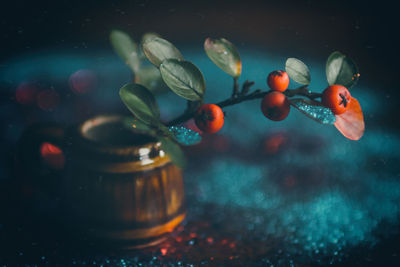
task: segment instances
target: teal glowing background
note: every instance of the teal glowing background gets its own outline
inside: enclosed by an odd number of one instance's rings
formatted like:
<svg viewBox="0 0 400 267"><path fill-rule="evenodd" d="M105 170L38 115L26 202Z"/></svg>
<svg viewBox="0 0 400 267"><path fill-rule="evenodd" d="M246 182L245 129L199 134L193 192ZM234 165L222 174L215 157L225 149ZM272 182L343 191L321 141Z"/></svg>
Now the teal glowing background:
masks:
<svg viewBox="0 0 400 267"><path fill-rule="evenodd" d="M400 140L398 135L378 126L373 116L380 111L380 104L374 101L374 92L360 83L350 91L361 103L366 121L366 131L364 137L358 142L347 140L332 126L320 125L292 108L288 118L281 122L268 121L261 113L259 100L246 102L236 106L226 108L227 115L223 129L217 136L221 138L219 142L227 142L226 148L216 152L211 146L207 155L207 146L200 152L190 152L189 166L185 171L187 197L192 205L188 209L194 218L208 212L203 207L210 203L217 206L219 212L210 213L213 219L224 221L235 220L232 224L245 235L267 240L276 239L281 241L288 258L292 262L291 254L325 258L330 262L340 260L352 247L362 244L372 246L380 241L378 236L390 234L397 225L400 208ZM118 90L124 83L131 82L130 70L112 53L103 51L93 52L89 55L76 54L72 51L63 53L47 52L29 55L0 64L0 82L10 91L23 81L46 79L59 91L68 90L68 77L78 69L89 69L95 72L99 80L98 87L84 100L99 107L102 112L125 110L118 96ZM232 82L230 77L214 66L199 46L191 49L181 49L186 59L195 63L203 72L207 83L206 102L219 102L230 95ZM266 52L240 49L243 62L242 82L247 79L256 81L255 88L266 89L266 76L272 70L283 69L286 56L270 54ZM2 118L15 126L6 128L4 137L14 142L24 127L25 120L13 103L2 105ZM186 102L171 93L157 97L163 118L167 119L182 112ZM33 110L41 118L69 123L73 121L68 98L64 97L53 113ZM312 81L310 88L319 93L326 87L324 62L306 62L311 69ZM261 143L276 138L280 140L278 149L267 153ZM239 219L225 217L236 212ZM16 113L14 118L7 117L10 112Z"/></svg>

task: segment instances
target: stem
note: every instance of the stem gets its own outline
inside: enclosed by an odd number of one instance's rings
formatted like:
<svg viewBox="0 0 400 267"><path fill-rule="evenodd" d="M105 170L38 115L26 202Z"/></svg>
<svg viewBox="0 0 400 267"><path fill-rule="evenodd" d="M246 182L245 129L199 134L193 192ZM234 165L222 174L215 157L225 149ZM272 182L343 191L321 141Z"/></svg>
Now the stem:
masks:
<svg viewBox="0 0 400 267"><path fill-rule="evenodd" d="M319 98L323 95L320 93L315 93L310 91L307 87L308 86L301 86L301 87L294 89L287 89L286 91L282 92L288 97L296 96L297 95L304 96L312 100L317 99L315 98Z"/></svg>
<svg viewBox="0 0 400 267"><path fill-rule="evenodd" d="M233 105L246 101L255 99L262 98L267 94L270 92L268 91L264 91L263 93L260 89L256 89L253 93L246 95L242 97L234 98L227 99L216 104L217 105L222 108L225 107Z"/></svg>
<svg viewBox="0 0 400 267"><path fill-rule="evenodd" d="M238 96L238 91L237 79L234 78L234 88L233 93L231 97L216 104L221 108L234 105L246 101L262 98L267 94L273 91L262 91L258 89L249 94L243 95ZM297 95L306 97L314 101L316 98L320 98L323 94L310 92L306 86L302 86L295 89L288 89L282 93L288 97L292 97ZM193 110L189 112L186 112L174 119L167 123L167 126L171 126L183 123L190 119L194 117L197 111L198 110ZM237 93L234 92L236 87Z"/></svg>
<svg viewBox="0 0 400 267"><path fill-rule="evenodd" d="M234 77L233 80L234 81L233 85L232 98L238 95L239 91L238 77Z"/></svg>
<svg viewBox="0 0 400 267"><path fill-rule="evenodd" d="M170 121L166 124L168 127L180 124L189 120L195 116L196 111L192 111L192 112L183 113L183 114L176 118Z"/></svg>

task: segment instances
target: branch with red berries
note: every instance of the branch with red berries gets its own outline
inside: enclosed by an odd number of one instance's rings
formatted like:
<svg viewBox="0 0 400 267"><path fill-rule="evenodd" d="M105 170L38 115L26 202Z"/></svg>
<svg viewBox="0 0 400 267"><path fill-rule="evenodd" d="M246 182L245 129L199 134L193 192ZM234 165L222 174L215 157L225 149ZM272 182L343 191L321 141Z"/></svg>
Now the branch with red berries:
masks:
<svg viewBox="0 0 400 267"><path fill-rule="evenodd" d="M135 117L126 120L127 127L133 127L137 131L151 135L159 139L163 148L175 164L182 167L186 163L180 145L192 145L201 141L201 136L196 132L179 125L193 118L197 127L205 133L216 133L224 126L224 113L222 109L246 101L261 99L261 110L265 117L274 121L284 120L289 113L292 106L310 118L322 124L333 124L347 139L356 140L361 138L364 132L364 123L363 114L359 103L350 93L348 89L356 84L360 75L354 62L349 58L339 52L332 53L328 58L326 65L326 71L328 86L322 93L312 92L309 88L311 77L308 67L301 60L294 58L287 59L285 66L285 71L279 70L271 72L267 79L269 90L252 89L255 83L247 80L240 86L238 79L241 74L242 64L238 51L232 43L225 39L216 39L206 38L204 48L207 55L216 65L228 74L233 77L233 88L230 97L214 104L207 104L203 102L206 87L204 78L200 70L192 63L185 60L179 50L171 43L155 34L147 34L143 36L140 47L126 34L120 31L112 31L111 36L111 41L116 51L131 68L135 75L135 83L126 84L120 90L120 96L122 100ZM168 88L181 97L187 100L187 107L181 115L164 124L160 118L160 112L154 94L162 88ZM154 66L141 66L141 60L145 56ZM295 89L288 89L290 79L301 85Z"/></svg>
<svg viewBox="0 0 400 267"><path fill-rule="evenodd" d="M241 93L231 95L233 96L214 105L222 108L234 105L246 101L263 98L268 94L280 90L273 89L266 91L262 91L261 89L257 89L250 93L245 92L255 83L253 82L245 81L245 83L243 84ZM296 96L303 96L313 100L321 97L323 94L310 92L306 87L302 86L295 89L285 89L281 92L285 95L289 97ZM198 110L195 110L191 112L185 111L183 114L167 123L168 126L178 125L187 121L193 118L198 118ZM266 115L264 112L264 115L272 120L277 121L284 119L278 119L278 113L275 113L275 117L273 114L273 110ZM270 78L273 74L278 71L273 71L269 76ZM287 76L287 72L279 71L280 72ZM204 130L205 132L209 131ZM201 129L201 127L198 128Z"/></svg>

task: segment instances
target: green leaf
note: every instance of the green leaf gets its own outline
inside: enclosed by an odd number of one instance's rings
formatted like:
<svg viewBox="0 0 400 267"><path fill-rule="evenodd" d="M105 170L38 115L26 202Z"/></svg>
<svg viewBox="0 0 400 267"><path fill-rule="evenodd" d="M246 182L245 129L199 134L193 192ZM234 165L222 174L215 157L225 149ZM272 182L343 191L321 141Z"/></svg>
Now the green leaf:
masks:
<svg viewBox="0 0 400 267"><path fill-rule="evenodd" d="M142 45L142 49L145 55L151 63L158 67L159 67L162 62L167 59L171 59L171 58L183 60L183 57L179 50L170 42L164 39L155 36L147 39Z"/></svg>
<svg viewBox="0 0 400 267"><path fill-rule="evenodd" d="M148 32L146 33L142 36L141 43L145 43L147 41L156 37L158 38L162 38L161 37L159 34L152 32Z"/></svg>
<svg viewBox="0 0 400 267"><path fill-rule="evenodd" d="M125 33L121 31L117 30L113 30L110 35L110 40L112 45L114 49L117 53L135 73L138 70L140 66L140 61L138 53L138 47L134 41Z"/></svg>
<svg viewBox="0 0 400 267"><path fill-rule="evenodd" d="M171 159L172 162L179 167L182 168L186 165L186 159L184 154L182 150L178 144L169 137L160 137L161 145L161 149L164 150Z"/></svg>
<svg viewBox="0 0 400 267"><path fill-rule="evenodd" d="M360 75L358 69L356 65L352 60L341 53L337 51L331 54L328 59L326 65L326 74L329 85L333 85L336 84L345 86L346 88L350 88L356 84L358 80Z"/></svg>
<svg viewBox="0 0 400 267"><path fill-rule="evenodd" d="M155 136L155 130L148 125L144 123L136 118L132 117L127 117L123 118L123 123L125 127L129 129L133 129L136 132L144 134L148 134L154 136Z"/></svg>
<svg viewBox="0 0 400 267"><path fill-rule="evenodd" d="M129 110L134 114L136 118L147 124L158 124L160 120L160 112L158 106L152 93L148 89L141 85L137 84L126 84L121 88L119 93L122 100Z"/></svg>
<svg viewBox="0 0 400 267"><path fill-rule="evenodd" d="M207 55L211 60L213 62L220 68L228 74L234 77L240 77L242 65L239 53L235 46L227 40L223 38L219 39L215 39L207 38L204 44L204 48Z"/></svg>
<svg viewBox="0 0 400 267"><path fill-rule="evenodd" d="M335 123L336 119L335 116L330 109L322 105L321 103L314 101L302 99L290 99L289 101L292 106L293 106L304 114L318 122L324 124L331 124Z"/></svg>
<svg viewBox="0 0 400 267"><path fill-rule="evenodd" d="M163 137L167 137L173 139L173 140L175 139L173 134L169 129L169 128L162 123L160 122L157 126L157 133L159 138Z"/></svg>
<svg viewBox="0 0 400 267"><path fill-rule="evenodd" d="M194 101L198 100L202 100L205 92L205 81L203 76L199 69L193 64L187 61L180 61L176 59L168 59L164 60L160 66L161 75L164 81L170 89L178 95L188 100Z"/></svg>
<svg viewBox="0 0 400 267"><path fill-rule="evenodd" d="M169 127L169 130L173 135L175 139L179 144L188 146L198 144L202 139L202 138L199 133L196 132L190 129L180 126L173 126Z"/></svg>
<svg viewBox="0 0 400 267"><path fill-rule="evenodd" d="M164 93L169 91L169 89L166 85L161 77L160 71L155 66L151 65L147 66L144 66L139 69L135 74L135 83L140 84L144 86L150 90L153 94L159 94Z"/></svg>
<svg viewBox="0 0 400 267"><path fill-rule="evenodd" d="M303 62L298 59L294 58L288 58L286 62L285 67L286 71L291 79L300 84L306 85L310 84L311 78L310 72L307 66Z"/></svg>

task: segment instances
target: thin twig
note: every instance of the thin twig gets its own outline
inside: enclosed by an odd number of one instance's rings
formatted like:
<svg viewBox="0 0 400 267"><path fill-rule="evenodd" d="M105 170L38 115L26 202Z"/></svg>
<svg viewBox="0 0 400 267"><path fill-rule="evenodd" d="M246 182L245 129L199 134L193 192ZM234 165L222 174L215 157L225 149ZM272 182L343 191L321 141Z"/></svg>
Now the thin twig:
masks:
<svg viewBox="0 0 400 267"><path fill-rule="evenodd" d="M233 83L237 91L235 94L235 88L231 97L215 104L222 108L234 105L246 101L262 98L267 94L273 91L262 91L261 89L257 89L249 94L242 94L246 90L244 86L251 86L255 83L246 81L243 85L242 91L240 95L238 93L238 86L237 81ZM307 86L303 86L295 89L288 89L283 92L287 97L299 96L303 96L313 100L322 96L322 94L318 93L314 93L310 91ZM195 116L197 110L193 110L189 112L186 112L174 119L167 123L167 126L171 126L183 123Z"/></svg>
<svg viewBox="0 0 400 267"><path fill-rule="evenodd" d="M233 85L232 98L236 97L238 95L239 91L238 77L234 77L233 80L234 81Z"/></svg>

